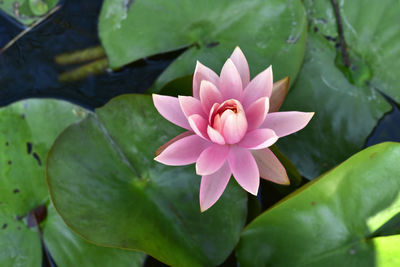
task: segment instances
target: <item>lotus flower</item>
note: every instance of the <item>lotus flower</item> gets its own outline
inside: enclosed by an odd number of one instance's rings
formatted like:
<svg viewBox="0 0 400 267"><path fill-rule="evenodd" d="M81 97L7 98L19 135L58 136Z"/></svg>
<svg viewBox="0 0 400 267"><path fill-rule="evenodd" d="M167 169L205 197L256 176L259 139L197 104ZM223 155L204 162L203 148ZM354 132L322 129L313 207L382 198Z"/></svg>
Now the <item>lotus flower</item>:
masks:
<svg viewBox="0 0 400 267"><path fill-rule="evenodd" d="M193 96L183 96L173 97L153 94L154 105L160 114L169 121L187 130L161 147L156 154L155 160L163 164L176 166L196 163L196 174L202 175L200 189L200 210L204 211L211 207L219 198L225 189L232 174L240 186L253 195L257 195L260 177L281 184L289 184L289 180L284 167L268 147L272 145L280 138L298 131L307 125L314 113L293 112L276 112L282 103L288 88L288 78L282 80L274 85L271 65L251 80L247 61L240 48L236 47L230 58L226 61L219 76L215 72L198 62L195 71L193 79Z"/></svg>

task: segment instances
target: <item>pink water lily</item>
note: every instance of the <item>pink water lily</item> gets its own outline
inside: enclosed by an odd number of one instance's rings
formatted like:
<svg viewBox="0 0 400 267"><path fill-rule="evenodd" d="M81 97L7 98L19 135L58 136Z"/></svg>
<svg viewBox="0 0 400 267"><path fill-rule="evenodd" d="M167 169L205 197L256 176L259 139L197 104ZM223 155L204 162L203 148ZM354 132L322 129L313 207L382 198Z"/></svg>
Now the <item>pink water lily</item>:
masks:
<svg viewBox="0 0 400 267"><path fill-rule="evenodd" d="M196 171L198 175L202 175L200 190L200 205L201 211L207 210L219 199L226 187L232 174L240 186L252 194L257 195L260 177L279 184L289 184L289 180L285 169L268 147L272 145L281 137L297 132L306 126L314 114L294 111L288 112L275 112L280 108L288 88L288 77L274 84L271 66L259 74L250 81L250 74L247 60L238 46L224 65L219 77L215 72L198 62L195 71L193 79L193 97L185 96L173 97L153 94L154 105L161 115L171 122L187 130L164 145L157 151L155 160L164 164L177 166L196 163Z"/></svg>

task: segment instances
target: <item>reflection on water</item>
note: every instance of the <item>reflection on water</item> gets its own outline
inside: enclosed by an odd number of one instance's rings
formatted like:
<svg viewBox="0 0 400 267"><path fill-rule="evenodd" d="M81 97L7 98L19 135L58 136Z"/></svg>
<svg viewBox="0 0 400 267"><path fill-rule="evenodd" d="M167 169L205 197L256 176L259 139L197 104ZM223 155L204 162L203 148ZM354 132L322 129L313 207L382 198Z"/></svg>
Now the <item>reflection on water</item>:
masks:
<svg viewBox="0 0 400 267"><path fill-rule="evenodd" d="M58 79L60 74L77 67L73 65L64 66L56 64L54 59L57 55L99 45L99 40L97 34L97 21L102 1L91 1L69 0L63 2L62 8L46 21L24 36L7 50L4 54L0 55L0 107L20 99L32 97L54 97L68 100L86 107L97 107L106 103L111 98L122 93L142 93L152 84L156 77L160 74L177 54L171 54L139 61L116 72L111 72L86 78L78 82L61 83ZM22 30L17 24L0 15L0 48L5 45Z"/></svg>

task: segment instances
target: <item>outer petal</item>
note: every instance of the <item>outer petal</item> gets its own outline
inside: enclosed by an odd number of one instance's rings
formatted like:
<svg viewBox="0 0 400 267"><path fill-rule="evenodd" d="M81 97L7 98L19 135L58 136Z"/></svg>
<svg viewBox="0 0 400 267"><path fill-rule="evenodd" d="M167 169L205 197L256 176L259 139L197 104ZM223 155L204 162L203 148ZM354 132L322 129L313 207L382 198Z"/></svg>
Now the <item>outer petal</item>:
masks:
<svg viewBox="0 0 400 267"><path fill-rule="evenodd" d="M247 133L245 137L238 144L239 146L250 149L261 149L266 148L274 144L278 139L278 137L273 130L269 129L256 129L252 131Z"/></svg>
<svg viewBox="0 0 400 267"><path fill-rule="evenodd" d="M200 191L200 208L202 212L206 211L209 208L219 199L226 187L228 183L231 176L231 172L228 164L227 165L227 161L219 170L212 174L203 176L201 180Z"/></svg>
<svg viewBox="0 0 400 267"><path fill-rule="evenodd" d="M225 139L226 143L230 144L234 144L240 141L245 135L247 131L247 121L244 112L234 113L233 111L227 110L222 114L221 118L223 127L223 131L222 131L224 139ZM224 118L225 116L226 114L226 119Z"/></svg>
<svg viewBox="0 0 400 267"><path fill-rule="evenodd" d="M228 162L233 175L238 183L247 191L254 195L257 195L259 186L259 176L260 178L259 172L256 161L252 155L249 150L236 146L232 146L229 153L228 158Z"/></svg>
<svg viewBox="0 0 400 267"><path fill-rule="evenodd" d="M268 128L274 130L277 135L281 137L291 134L300 130L304 128L309 122L313 116L315 112L303 112L292 111L288 112L281 112L269 113L261 126L263 128Z"/></svg>
<svg viewBox="0 0 400 267"><path fill-rule="evenodd" d="M235 99L240 101L242 97L242 92L243 90L241 78L239 73L236 67L230 58L225 63L221 71L221 73L219 81L219 85L218 87L222 95L223 99L224 100L231 99Z"/></svg>
<svg viewBox="0 0 400 267"><path fill-rule="evenodd" d="M277 112L280 108L281 107L288 92L289 85L290 81L289 76L288 76L274 83L273 86L272 93L270 99L270 105L269 112Z"/></svg>
<svg viewBox="0 0 400 267"><path fill-rule="evenodd" d="M211 141L218 144L223 145L226 143L224 137L216 130L209 125L208 124L207 131L208 135Z"/></svg>
<svg viewBox="0 0 400 267"><path fill-rule="evenodd" d="M203 80L201 83L200 88L200 96L201 104L205 113L209 115L210 111L215 103L221 103L222 101L222 96L217 87L212 83L208 81Z"/></svg>
<svg viewBox="0 0 400 267"><path fill-rule="evenodd" d="M219 78L217 74L212 70L202 64L198 61L197 62L193 78L193 97L199 99L199 94L201 81L206 80L211 82L215 85L218 85L219 81Z"/></svg>
<svg viewBox="0 0 400 267"><path fill-rule="evenodd" d="M182 110L185 116L188 117L194 114L198 114L204 117L204 118L208 118L207 117L203 110L200 100L197 99L193 97L187 96L178 96L178 99Z"/></svg>
<svg viewBox="0 0 400 267"><path fill-rule="evenodd" d="M239 47L236 47L232 54L230 57L231 61L232 60L236 67L240 75L242 81L242 85L244 89L248 84L250 80L250 73L248 63L242 51Z"/></svg>
<svg viewBox="0 0 400 267"><path fill-rule="evenodd" d="M247 109L245 113L246 113L246 117L248 125L248 131L250 131L256 129L262 124L266 117L268 113L269 107L269 99L266 97L262 97L256 101L251 104Z"/></svg>
<svg viewBox="0 0 400 267"><path fill-rule="evenodd" d="M201 116L197 114L196 114L189 116L188 120L191 127L196 134L204 139L208 140L207 130L208 122Z"/></svg>
<svg viewBox="0 0 400 267"><path fill-rule="evenodd" d="M179 103L178 98L167 96L160 95L156 94L152 94L154 104L159 113L166 119L175 124L179 126L188 130L192 130L187 119L181 108Z"/></svg>
<svg viewBox="0 0 400 267"><path fill-rule="evenodd" d="M290 184L290 182L284 167L278 159L273 153L270 149L266 148L261 150L255 150L251 152L253 155L257 163L259 169L260 175L262 178L276 183L286 185Z"/></svg>
<svg viewBox="0 0 400 267"><path fill-rule="evenodd" d="M169 141L161 146L156 150L155 155L156 157L162 153L168 146L179 140L183 138L194 134L194 133L190 131L187 131L180 134Z"/></svg>
<svg viewBox="0 0 400 267"><path fill-rule="evenodd" d="M257 75L248 85L244 90L243 95L242 103L245 109L252 103L260 98L265 97L271 98L270 97L272 92L273 82L272 65L265 70Z"/></svg>
<svg viewBox="0 0 400 267"><path fill-rule="evenodd" d="M229 146L223 145L213 144L203 151L200 155L196 163L196 173L199 175L209 175L215 172L222 167L222 166L225 162L228 155L229 150Z"/></svg>
<svg viewBox="0 0 400 267"><path fill-rule="evenodd" d="M205 140L194 134L189 136L182 138L171 144L161 152L161 154L156 157L155 160L161 163L168 165L178 166L190 164L196 162L198 158L202 151L208 147L212 143Z"/></svg>

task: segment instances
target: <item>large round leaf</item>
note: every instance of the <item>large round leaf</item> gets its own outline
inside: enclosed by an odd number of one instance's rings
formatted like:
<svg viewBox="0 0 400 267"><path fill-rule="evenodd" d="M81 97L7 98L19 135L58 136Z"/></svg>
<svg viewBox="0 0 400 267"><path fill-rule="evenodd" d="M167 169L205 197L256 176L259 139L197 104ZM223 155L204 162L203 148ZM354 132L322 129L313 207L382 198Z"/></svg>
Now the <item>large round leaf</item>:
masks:
<svg viewBox="0 0 400 267"><path fill-rule="evenodd" d="M330 0L323 0L317 1L307 0L304 1L310 21L306 58L296 83L292 89L283 108L289 110L302 110L315 111L316 114L308 127L302 132L297 135L290 136L279 142L278 146L298 167L301 173L308 178L313 178L328 170L361 149L382 115L389 110L390 106L381 95L379 90L400 102L400 60L393 60L400 57L400 29L398 25L400 14L400 2L395 0L384 0L380 1L366 0L343 0L337 1L340 20L336 20L334 9ZM338 32L338 24L342 25L347 51L347 59L349 66L346 67Z"/></svg>
<svg viewBox="0 0 400 267"><path fill-rule="evenodd" d="M300 0L273 0L269 1L257 0L242 1L238 0L177 0L173 1L155 0L138 0L134 1L114 0L105 0L103 6L99 21L99 30L100 38L109 58L111 67L116 68L141 58L186 47L182 55L164 72L156 83L156 91L169 81L193 73L197 59L218 72L235 47L240 46L244 52L250 64L252 74L254 75L266 68L271 63L274 67L275 76L280 79L288 75L294 80L298 72L304 55L306 32L306 19L304 9Z"/></svg>
<svg viewBox="0 0 400 267"><path fill-rule="evenodd" d="M4 214L2 208L3 204L0 204L0 266L16 266L20 267L27 266L41 266L42 260L42 250L38 233L31 229L27 228L24 222L15 220L15 218Z"/></svg>
<svg viewBox="0 0 400 267"><path fill-rule="evenodd" d="M328 173L291 195L284 201L264 213L247 226L242 235L237 250L237 255L241 266L351 266L400 266L400 235L385 235L383 230L388 224L395 225L400 223L400 167L399 163L400 153L400 143L384 143L367 149L355 155Z"/></svg>
<svg viewBox="0 0 400 267"><path fill-rule="evenodd" d="M198 197L199 193L200 177L196 175L193 166L171 167L160 164L153 160L156 149L182 131L161 117L155 109L150 96L144 95L123 95L112 100L104 107L96 110L96 116L90 116L78 124L72 125L59 136L50 152L48 160L48 182L53 201L57 209L69 226L85 238L95 243L107 246L139 249L172 266L210 266L219 264L229 255L237 242L246 217L246 194L234 181L229 185L217 204L204 213L200 212Z"/></svg>
<svg viewBox="0 0 400 267"><path fill-rule="evenodd" d="M334 9L330 0L317 1L309 0L304 1L310 21L309 32L305 62L300 72L296 83L288 97L283 109L316 111L316 114L308 127L302 132L284 139L278 144L282 151L298 166L301 173L308 178L313 178L328 170L362 148L367 138L383 114L389 110L390 106L381 95L380 90L400 102L400 60L393 60L400 57L400 29L397 25L400 17L400 1L392 0L377 1L369 0L343 0L337 1L340 20L336 20ZM347 57L344 55L338 32L338 25L342 25Z"/></svg>
<svg viewBox="0 0 400 267"><path fill-rule="evenodd" d="M48 218L44 225L43 234L46 245L51 254L52 257L58 266L80 266L91 267L106 266L127 267L125 266L137 267L142 266L145 258L143 253L127 250L112 248L102 247L94 245L84 240L68 228L57 213L51 204L48 211Z"/></svg>
<svg viewBox="0 0 400 267"><path fill-rule="evenodd" d="M335 65L335 59L336 53L335 48L330 45L329 41L317 34L310 33L307 43L307 51L305 61L296 83L287 97L282 109L289 110L314 111L315 115L308 126L300 132L281 139L277 144L283 153L288 156L298 168L301 174L308 178L313 178L330 169L362 148L367 138L385 112L391 107L375 89L358 87L350 83L343 74Z"/></svg>
<svg viewBox="0 0 400 267"><path fill-rule="evenodd" d="M384 0L380 1L368 0L338 0L338 9L340 16L340 23L343 28L343 36L347 46L347 50L350 67L345 70L348 74L349 78L353 83L382 91L400 103L400 61L395 59L400 57L400 51L399 47L400 37L400 27L398 27L400 15L400 2L397 0ZM333 8L330 0L323 0L319 1L309 0L304 1L311 19L311 28L314 32L317 28L320 34L324 35L331 40L331 44L335 45L334 41L339 42L339 37L337 31L337 26L338 22L335 18Z"/></svg>
<svg viewBox="0 0 400 267"><path fill-rule="evenodd" d="M54 211L50 203L45 178L45 161L47 152L56 137L65 127L85 117L87 112L66 102L53 100L26 100L0 109L0 219L0 266L41 266L42 258L42 250L38 226L32 221L33 211L39 206L44 205L47 209L48 217L39 220L45 219L39 226L44 235L44 243L55 260L58 266L82 265L87 266L99 266L98 263L107 264L119 264L123 266L127 262L142 262L144 258L143 254L135 252L128 252L117 249L109 249L95 246L85 241L69 230L61 219ZM108 260L102 258L108 256Z"/></svg>

